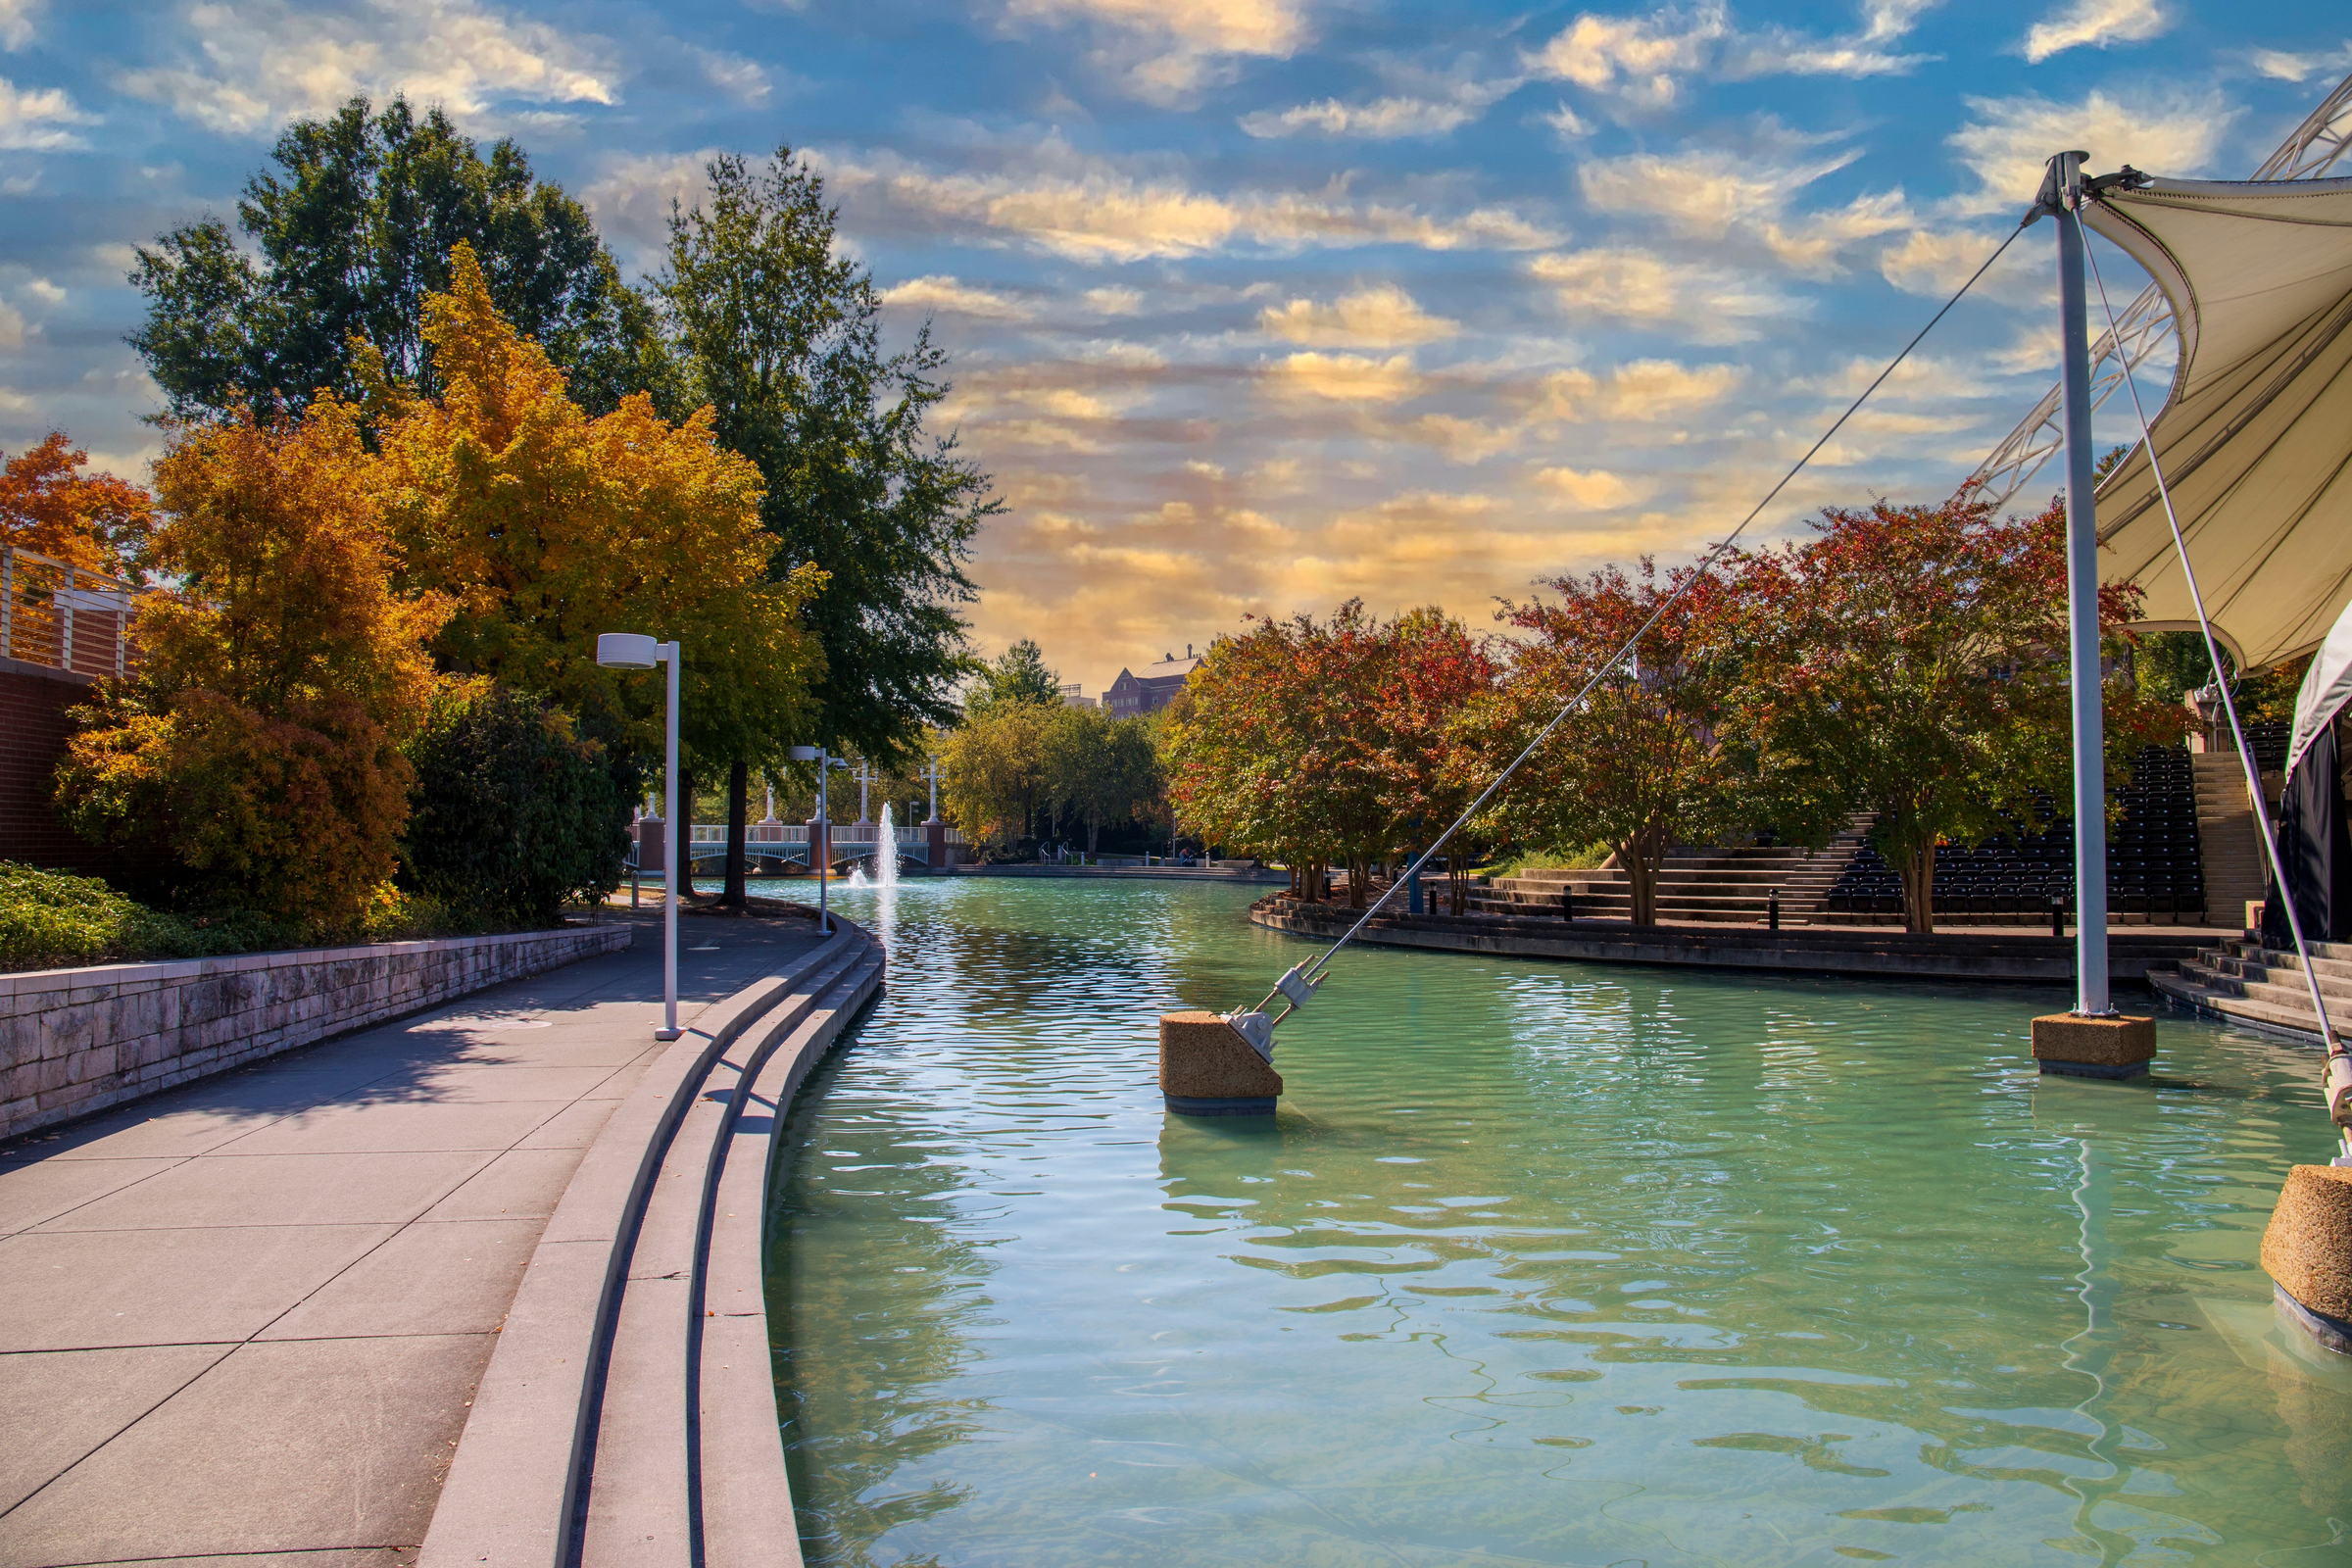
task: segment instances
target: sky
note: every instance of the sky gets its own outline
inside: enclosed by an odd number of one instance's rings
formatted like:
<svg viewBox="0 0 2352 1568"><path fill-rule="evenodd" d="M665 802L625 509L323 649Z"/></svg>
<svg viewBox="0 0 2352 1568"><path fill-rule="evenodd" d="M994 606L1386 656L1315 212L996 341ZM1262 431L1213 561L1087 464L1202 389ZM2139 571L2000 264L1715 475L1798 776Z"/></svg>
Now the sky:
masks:
<svg viewBox="0 0 2352 1568"><path fill-rule="evenodd" d="M1365 0L784 0L663 7L627 0L213 0L146 5L0 0L0 451L62 427L115 472L143 479L162 398L122 339L144 314L124 275L138 244L234 201L284 126L360 94L440 104L472 136L515 138L540 172L582 198L632 277L654 269L671 201L694 202L711 155L794 150L824 175L847 250L872 271L895 344L929 320L955 385L936 421L992 476L1004 509L976 541L972 641L989 656L1024 635L1085 691L1266 614L1438 604L1477 623L1544 579L1643 555L1682 561L1725 534L2017 222L2052 151L2167 174L2243 178L2352 66L2352 24L2321 0L1902 0L1616 10ZM1787 535L1822 506L1946 496L2055 378L2054 233L2030 230L1749 535ZM2119 297L2145 277L2104 253ZM2124 440L2119 398L2099 435Z"/></svg>

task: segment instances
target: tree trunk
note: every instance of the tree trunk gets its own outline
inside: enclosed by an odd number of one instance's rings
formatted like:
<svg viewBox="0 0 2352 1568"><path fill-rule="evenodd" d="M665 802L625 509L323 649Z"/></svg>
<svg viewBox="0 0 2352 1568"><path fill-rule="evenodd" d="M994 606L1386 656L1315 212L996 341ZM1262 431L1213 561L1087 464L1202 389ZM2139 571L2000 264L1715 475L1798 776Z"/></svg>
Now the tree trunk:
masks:
<svg viewBox="0 0 2352 1568"><path fill-rule="evenodd" d="M1360 910L1366 906L1366 886L1369 874L1369 858L1359 854L1350 854L1348 860L1349 890L1349 908Z"/></svg>
<svg viewBox="0 0 2352 1568"><path fill-rule="evenodd" d="M1658 924L1657 904L1658 879L1667 846L1665 833L1654 825L1643 829L1622 845L1615 846L1620 863L1627 872L1631 899L1631 924L1637 927L1649 927Z"/></svg>
<svg viewBox="0 0 2352 1568"><path fill-rule="evenodd" d="M1098 852L1101 817L1100 811L1090 811L1087 816L1087 854L1091 860Z"/></svg>
<svg viewBox="0 0 2352 1568"><path fill-rule="evenodd" d="M747 907L748 764L738 760L730 764L728 832L725 861L724 889L720 901L723 906L740 909Z"/></svg>
<svg viewBox="0 0 2352 1568"><path fill-rule="evenodd" d="M1903 884L1906 930L1915 933L1932 933L1934 929L1934 877L1936 847L1935 838L1930 837L1924 845L1903 855L1899 868Z"/></svg>

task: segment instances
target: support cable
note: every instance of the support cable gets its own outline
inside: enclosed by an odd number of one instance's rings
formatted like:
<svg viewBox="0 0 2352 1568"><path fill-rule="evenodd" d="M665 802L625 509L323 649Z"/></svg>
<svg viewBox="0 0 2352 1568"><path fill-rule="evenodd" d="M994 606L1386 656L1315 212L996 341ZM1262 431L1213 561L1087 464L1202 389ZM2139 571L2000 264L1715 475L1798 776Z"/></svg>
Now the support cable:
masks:
<svg viewBox="0 0 2352 1568"><path fill-rule="evenodd" d="M2279 896L2319 1023L2331 1076L2343 1071L2336 1064L2352 1060L2347 1045L2333 1030L2276 841L2260 782L2258 762L2246 740L2229 680L2223 678L2223 666L2197 580L2135 382L2127 374L2126 381L2151 469L2175 543L2208 656L2245 776L2263 846ZM2101 302L2112 325L2115 316L2078 207L2064 216L2077 225ZM2352 1155L2352 1129L2345 1129L2341 1136L2347 1153ZM2329 1108L2332 1119L2336 1109L2331 1093Z"/></svg>
<svg viewBox="0 0 2352 1568"><path fill-rule="evenodd" d="M1478 813L1512 775L1542 748L1559 726L1625 659L1701 578L1939 322L1977 283L2039 213L2029 214L1803 455L1725 538L1705 552L1688 576L1615 654L1600 665L1584 686L1445 831L1366 909L1363 915L1321 956L1290 971L1252 1011L1259 1015L1279 998L1289 999L1285 1010L1264 1026L1268 1030L1298 1007L1332 958L1360 933L1397 889L1409 883L1454 835Z"/></svg>

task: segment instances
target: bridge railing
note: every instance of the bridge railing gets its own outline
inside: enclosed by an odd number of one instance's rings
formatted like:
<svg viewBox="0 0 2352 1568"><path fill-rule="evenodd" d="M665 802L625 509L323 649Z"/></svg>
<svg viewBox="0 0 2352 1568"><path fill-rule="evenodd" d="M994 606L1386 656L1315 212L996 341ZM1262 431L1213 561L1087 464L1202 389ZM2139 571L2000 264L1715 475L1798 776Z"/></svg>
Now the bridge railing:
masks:
<svg viewBox="0 0 2352 1568"><path fill-rule="evenodd" d="M92 676L124 675L131 657L127 634L134 591L128 583L35 553L12 547L0 547L0 657Z"/></svg>

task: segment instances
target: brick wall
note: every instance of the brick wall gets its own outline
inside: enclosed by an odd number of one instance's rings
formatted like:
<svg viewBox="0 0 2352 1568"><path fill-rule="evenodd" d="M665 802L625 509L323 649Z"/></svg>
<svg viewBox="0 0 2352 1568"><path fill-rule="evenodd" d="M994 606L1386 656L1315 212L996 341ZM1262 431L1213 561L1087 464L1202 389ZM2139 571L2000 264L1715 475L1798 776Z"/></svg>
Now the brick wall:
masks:
<svg viewBox="0 0 2352 1568"><path fill-rule="evenodd" d="M632 927L613 925L165 962L0 974L0 1138L9 1137L429 1006L496 984L631 946Z"/></svg>
<svg viewBox="0 0 2352 1568"><path fill-rule="evenodd" d="M93 678L12 659L0 659L0 858L93 875L112 875L123 868L117 853L90 845L67 831L50 808L53 775L72 729L66 710L88 699Z"/></svg>

